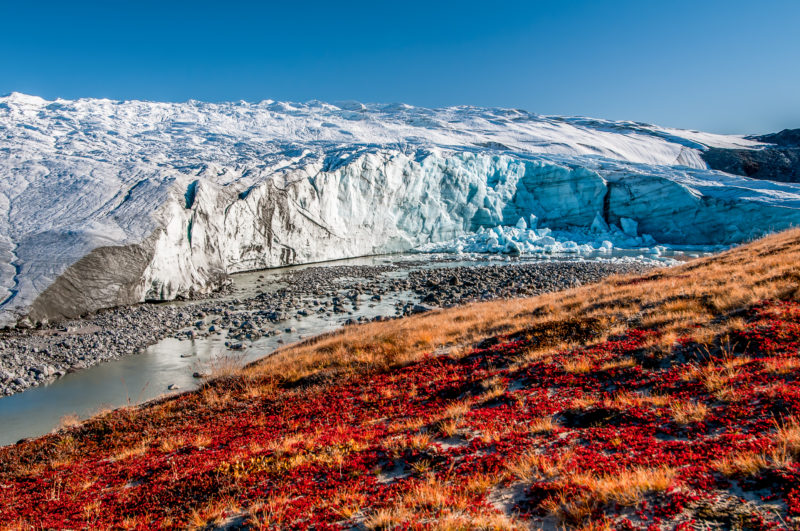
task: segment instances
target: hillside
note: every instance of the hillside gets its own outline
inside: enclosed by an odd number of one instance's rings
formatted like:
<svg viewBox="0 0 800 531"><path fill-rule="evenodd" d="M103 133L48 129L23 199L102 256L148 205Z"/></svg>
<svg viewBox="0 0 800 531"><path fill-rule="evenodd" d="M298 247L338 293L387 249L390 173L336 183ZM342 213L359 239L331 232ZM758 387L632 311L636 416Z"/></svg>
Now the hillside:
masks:
<svg viewBox="0 0 800 531"><path fill-rule="evenodd" d="M640 276L612 277L598 284L532 298L478 303L391 321L355 326L290 347L248 368L218 367L218 377L199 391L132 408L108 412L50 436L0 449L0 528L126 528L242 526L256 528L485 528L567 527L624 529L717 527L759 529L793 527L800 523L800 356L800 230L789 230L714 256Z"/></svg>
<svg viewBox="0 0 800 531"><path fill-rule="evenodd" d="M169 103L91 99L51 101L16 93L0 98L0 312L0 326L27 326L70 318L103 308L210 293L233 272L416 249L544 253L606 253L615 248L659 250L659 245L727 246L800 223L800 184L774 183L709 170L702 156L711 148L761 154L766 144L753 139L666 128L640 123L538 115L521 110L468 107L429 109L399 104L248 102L228 103Z"/></svg>

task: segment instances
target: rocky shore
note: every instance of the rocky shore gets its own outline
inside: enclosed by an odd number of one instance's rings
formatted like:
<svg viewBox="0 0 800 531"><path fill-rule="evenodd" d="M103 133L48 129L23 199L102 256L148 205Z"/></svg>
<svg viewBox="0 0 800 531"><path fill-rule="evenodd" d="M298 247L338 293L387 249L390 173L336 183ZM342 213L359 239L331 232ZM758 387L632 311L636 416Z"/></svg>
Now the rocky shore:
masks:
<svg viewBox="0 0 800 531"><path fill-rule="evenodd" d="M313 314L350 324L371 319L386 319L477 300L533 295L598 281L609 274L641 272L653 266L637 262L571 261L528 262L482 266L457 266L420 260L387 265L338 265L311 267L287 272L279 277L267 274L259 275L248 296L239 297L238 291L219 294L211 298L180 303L144 304L107 310L80 319L28 330L13 329L0 332L0 396L13 394L101 362L134 354L167 337L194 339L214 334L224 334L232 350L263 336L283 333L281 323L291 318L301 319ZM377 304L388 297L396 298L392 314L356 318L360 306Z"/></svg>

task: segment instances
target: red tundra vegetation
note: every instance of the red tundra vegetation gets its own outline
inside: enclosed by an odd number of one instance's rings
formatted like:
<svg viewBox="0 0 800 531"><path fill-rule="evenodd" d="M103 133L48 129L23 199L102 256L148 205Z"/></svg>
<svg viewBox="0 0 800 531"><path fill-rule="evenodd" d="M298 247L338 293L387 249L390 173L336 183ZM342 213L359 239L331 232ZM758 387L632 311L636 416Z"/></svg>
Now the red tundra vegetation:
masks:
<svg viewBox="0 0 800 531"><path fill-rule="evenodd" d="M612 277L599 284L533 298L474 304L400 320L353 327L285 349L269 359L207 383L202 389L140 406L112 411L48 436L0 449L0 528L336 528L490 529L563 528L608 529L724 528L755 529L792 528L800 525L800 275L800 230L792 230L704 259L637 277Z"/></svg>

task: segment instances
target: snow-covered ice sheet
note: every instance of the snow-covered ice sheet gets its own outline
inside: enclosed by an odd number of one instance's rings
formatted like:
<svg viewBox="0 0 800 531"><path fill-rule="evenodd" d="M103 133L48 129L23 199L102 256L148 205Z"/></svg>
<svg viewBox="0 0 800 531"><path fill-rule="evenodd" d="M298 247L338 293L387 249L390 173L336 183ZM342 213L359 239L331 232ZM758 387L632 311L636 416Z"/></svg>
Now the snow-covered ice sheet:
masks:
<svg viewBox="0 0 800 531"><path fill-rule="evenodd" d="M166 299L207 291L236 271L411 249L523 253L594 252L617 248L645 248L649 257L658 254L661 245L728 245L800 222L800 190L797 185L756 181L708 170L700 155L707 146L759 149L761 145L745 138L663 128L631 122L541 116L518 110L468 107L428 109L399 104L379 105L275 102L245 103L165 103L87 99L50 101L15 93L0 99L0 324L13 324L26 315L35 320L59 318L102 307L151 299Z"/></svg>

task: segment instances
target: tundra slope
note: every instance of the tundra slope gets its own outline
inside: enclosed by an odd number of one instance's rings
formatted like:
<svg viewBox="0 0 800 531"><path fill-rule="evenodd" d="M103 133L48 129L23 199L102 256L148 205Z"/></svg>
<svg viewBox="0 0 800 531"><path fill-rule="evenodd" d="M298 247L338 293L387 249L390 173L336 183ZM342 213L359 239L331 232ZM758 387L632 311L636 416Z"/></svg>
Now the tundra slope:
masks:
<svg viewBox="0 0 800 531"><path fill-rule="evenodd" d="M0 99L0 326L56 320L101 308L149 300L162 300L212 291L229 273L273 266L398 251L447 242L447 248L460 249L458 241L485 229L496 231L484 239L486 250L570 251L673 244L728 244L800 222L800 186L757 181L708 170L700 154L709 147L762 150L762 144L744 138L666 129L637 123L539 116L518 110L465 107L426 109L399 104L381 105L306 103L160 103L87 99L50 101L15 93ZM525 233L507 234L502 227L516 226L523 218Z"/></svg>
<svg viewBox="0 0 800 531"><path fill-rule="evenodd" d="M6 528L377 529L797 529L800 522L800 293L796 263L800 260L800 230L792 230L701 260L649 273L607 278L596 284L530 298L476 303L395 320L350 327L291 346L239 372L210 382L198 391L107 413L49 436L0 449L0 520Z"/></svg>

